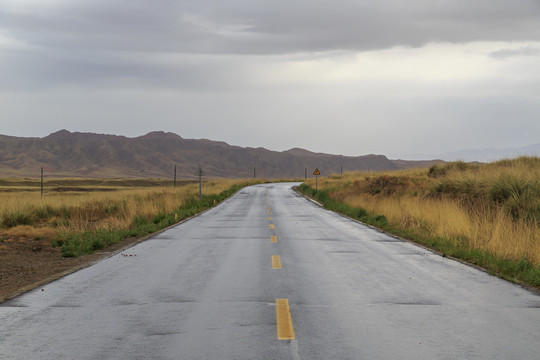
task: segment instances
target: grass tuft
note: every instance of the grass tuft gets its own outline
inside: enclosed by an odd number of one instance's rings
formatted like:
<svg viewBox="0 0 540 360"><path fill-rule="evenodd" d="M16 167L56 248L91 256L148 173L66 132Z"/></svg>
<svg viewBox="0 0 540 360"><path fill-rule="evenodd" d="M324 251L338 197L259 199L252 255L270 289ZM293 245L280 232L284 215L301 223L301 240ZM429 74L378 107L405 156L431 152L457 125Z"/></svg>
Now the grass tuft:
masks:
<svg viewBox="0 0 540 360"><path fill-rule="evenodd" d="M2 226L9 229L10 228L22 225L33 225L36 220L35 216L33 212L28 213L17 210L12 212L4 213L2 220Z"/></svg>

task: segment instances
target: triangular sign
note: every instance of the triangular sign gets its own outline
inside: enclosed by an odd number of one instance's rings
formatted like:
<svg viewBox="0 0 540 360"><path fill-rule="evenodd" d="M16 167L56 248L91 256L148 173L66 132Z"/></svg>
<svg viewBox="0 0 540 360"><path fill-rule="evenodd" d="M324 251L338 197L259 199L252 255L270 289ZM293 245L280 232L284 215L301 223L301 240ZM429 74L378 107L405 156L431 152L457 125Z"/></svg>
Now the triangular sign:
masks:
<svg viewBox="0 0 540 360"><path fill-rule="evenodd" d="M318 169L317 167L313 173L313 175L321 175Z"/></svg>

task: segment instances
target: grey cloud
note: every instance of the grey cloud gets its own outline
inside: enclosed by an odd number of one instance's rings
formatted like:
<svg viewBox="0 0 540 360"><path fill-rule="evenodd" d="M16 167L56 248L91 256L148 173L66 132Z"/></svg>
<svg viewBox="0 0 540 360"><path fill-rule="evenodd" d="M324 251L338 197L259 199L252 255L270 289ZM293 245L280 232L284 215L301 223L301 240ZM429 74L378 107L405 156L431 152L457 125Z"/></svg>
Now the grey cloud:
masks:
<svg viewBox="0 0 540 360"><path fill-rule="evenodd" d="M504 59L519 56L536 56L540 55L540 48L530 46L527 46L514 49L505 49L493 52L489 54L491 57L496 58Z"/></svg>
<svg viewBox="0 0 540 360"><path fill-rule="evenodd" d="M401 45L418 46L431 41L463 42L477 40L540 40L538 21L540 14L540 3L536 0L522 0L515 2L504 0L446 0L434 2L418 1L392 1L324 0L317 1L295 0L280 2L263 0L259 1L178 1L126 0L113 2L100 0L89 2L71 2L61 7L51 9L50 13L3 14L3 25L15 29L16 35L38 45L77 48L136 51L166 51L186 53L248 54L275 54L338 50L359 50L383 48Z"/></svg>
<svg viewBox="0 0 540 360"><path fill-rule="evenodd" d="M416 46L435 41L462 42L478 40L515 40L540 39L540 3L536 0L521 0L515 3L504 0L445 0L434 2L429 1L373 0L292 0L288 1L262 0L187 0L183 1L125 0L97 0L83 2L41 3L35 8L12 12L0 11L0 31L5 30L14 38L29 45L30 49L0 49L3 73L7 74L0 88L17 89L44 86L48 84L71 82L90 85L105 81L128 82L132 80L142 81L142 85L154 85L184 87L226 86L229 80L240 81L244 72L239 65L220 62L164 64L145 58L145 54L156 57L165 56L201 54L222 55L280 55L336 51L356 51L385 48L399 45ZM504 52L491 55L502 57L510 55Z"/></svg>
<svg viewBox="0 0 540 360"><path fill-rule="evenodd" d="M83 88L112 88L125 89L137 87L184 90L189 89L190 91L207 90L218 91L229 90L233 87L241 88L249 86L249 81L244 76L248 71L244 67L241 59L206 58L199 56L189 56L179 59L169 54L157 54L153 56L137 53L111 53L100 51L81 51L73 52L62 50L46 50L24 49L1 53L3 78L0 84L0 92L5 91L43 90L53 85L66 85L75 84Z"/></svg>
<svg viewBox="0 0 540 360"><path fill-rule="evenodd" d="M42 136L66 126L75 131L109 132L134 136L157 129L177 132L188 137L208 137L238 144L283 149L298 146L320 151L345 153L351 155L373 152L441 151L494 144L527 143L538 133L538 68L533 58L505 67L504 72L489 74L487 82L458 78L439 83L379 78L352 84L338 82L334 85L298 80L287 72L296 70L289 62L328 58L330 66L345 64L331 56L400 46L415 47L432 42L468 43L474 41L540 41L540 0L288 0L94 0L90 1L35 1L32 8L19 8L16 13L0 5L0 33L26 45L0 44L0 116L5 119L4 128L18 128L21 136L39 128ZM538 56L538 48L526 47L492 52L491 57ZM483 99L515 97L526 100L482 104ZM397 89L411 96L391 98ZM309 69L300 76L318 76ZM486 128L494 129L486 138Z"/></svg>

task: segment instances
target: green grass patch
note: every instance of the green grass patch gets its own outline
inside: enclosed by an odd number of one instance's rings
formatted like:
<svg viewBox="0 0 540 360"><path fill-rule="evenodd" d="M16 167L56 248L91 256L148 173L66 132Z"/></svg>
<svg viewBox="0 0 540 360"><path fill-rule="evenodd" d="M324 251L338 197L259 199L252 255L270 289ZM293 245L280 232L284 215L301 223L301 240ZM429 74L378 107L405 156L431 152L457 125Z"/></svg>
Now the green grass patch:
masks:
<svg viewBox="0 0 540 360"><path fill-rule="evenodd" d="M76 257L83 254L90 254L96 251L101 250L113 244L119 243L121 241L130 233L125 230L98 230L96 231L87 231L80 233L67 233L58 235L57 239L53 242L52 246L61 246L62 257Z"/></svg>

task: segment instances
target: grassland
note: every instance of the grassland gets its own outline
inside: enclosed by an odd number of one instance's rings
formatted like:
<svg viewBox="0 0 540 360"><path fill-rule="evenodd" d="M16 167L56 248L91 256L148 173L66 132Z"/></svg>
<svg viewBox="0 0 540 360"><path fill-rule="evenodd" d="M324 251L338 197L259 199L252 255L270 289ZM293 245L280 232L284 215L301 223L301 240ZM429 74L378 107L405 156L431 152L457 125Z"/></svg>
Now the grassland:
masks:
<svg viewBox="0 0 540 360"><path fill-rule="evenodd" d="M27 290L92 263L144 238L144 236L157 231L213 206L231 195L242 186L263 182L260 180L211 180L203 182L201 202L197 181L179 181L174 188L172 181L140 179L117 180L83 179L47 179L42 197L39 179L0 179L0 302Z"/></svg>
<svg viewBox="0 0 540 360"><path fill-rule="evenodd" d="M470 164L458 162L422 169L378 173L368 172L347 173L341 176L333 175L318 181L318 191L313 190L315 181L311 180L301 187L302 191L320 200L327 207L439 251L444 256L456 257L478 265L503 278L540 288L540 158L523 157L515 160L506 160L488 164Z"/></svg>
<svg viewBox="0 0 540 360"><path fill-rule="evenodd" d="M72 257L102 249L127 237L143 236L161 229L214 205L230 195L240 187L253 182L243 180L220 180L204 182L203 200L199 202L198 183L193 181L181 182L174 188L170 181L146 180L87 180L66 179L47 182L46 191L42 197L38 181L34 180L0 180L0 237L7 240L13 237L50 238L52 246L61 247L63 257Z"/></svg>

